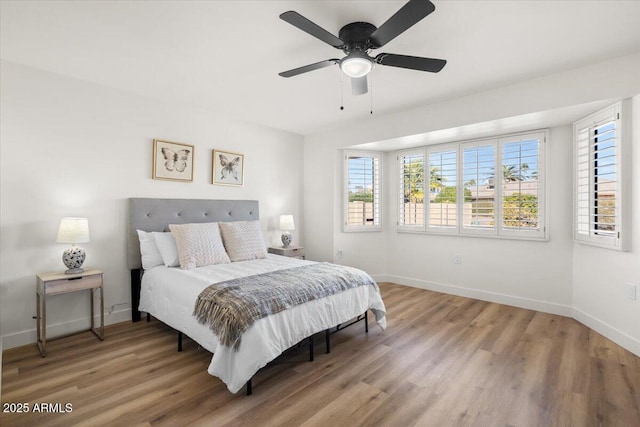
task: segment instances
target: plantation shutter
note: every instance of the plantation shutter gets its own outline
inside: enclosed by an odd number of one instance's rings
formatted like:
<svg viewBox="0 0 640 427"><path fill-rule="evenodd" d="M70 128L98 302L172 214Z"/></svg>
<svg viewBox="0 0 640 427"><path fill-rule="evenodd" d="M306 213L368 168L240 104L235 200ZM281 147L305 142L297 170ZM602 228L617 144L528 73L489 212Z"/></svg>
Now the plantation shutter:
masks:
<svg viewBox="0 0 640 427"><path fill-rule="evenodd" d="M435 232L456 232L458 224L458 175L457 171L458 165L458 152L457 147L445 146L435 148L431 148L427 150L429 162L429 187L428 220L428 230Z"/></svg>
<svg viewBox="0 0 640 427"><path fill-rule="evenodd" d="M381 208L380 167L380 153L367 153L348 151L345 155L345 179L346 183L345 196L345 217L344 221L345 231L362 231L377 230L381 229L380 212Z"/></svg>
<svg viewBox="0 0 640 427"><path fill-rule="evenodd" d="M620 104L616 104L574 124L575 146L575 224L574 236L576 240L593 243L604 246L620 248L622 211L621 195L620 114Z"/></svg>
<svg viewBox="0 0 640 427"><path fill-rule="evenodd" d="M425 185L424 150L402 153L398 156L399 184L399 205L398 226L410 229L424 229L424 211Z"/></svg>
<svg viewBox="0 0 640 427"><path fill-rule="evenodd" d="M463 189L464 193L462 233L467 234L496 234L496 186L501 185L501 178L496 172L496 149L497 141L462 144L463 180Z"/></svg>
<svg viewBox="0 0 640 427"><path fill-rule="evenodd" d="M543 177L545 136L543 132L539 134L529 134L508 138L501 138L500 142L501 152L502 189L501 208L502 217L500 234L536 237L544 237L544 181Z"/></svg>

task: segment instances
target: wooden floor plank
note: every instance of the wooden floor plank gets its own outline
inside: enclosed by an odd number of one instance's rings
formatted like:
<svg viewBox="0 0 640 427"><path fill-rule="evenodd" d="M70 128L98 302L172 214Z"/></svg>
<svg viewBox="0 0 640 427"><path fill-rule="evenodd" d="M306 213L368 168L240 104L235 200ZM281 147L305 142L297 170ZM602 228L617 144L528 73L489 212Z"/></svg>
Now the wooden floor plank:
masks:
<svg viewBox="0 0 640 427"><path fill-rule="evenodd" d="M640 359L574 319L387 283L380 285L388 311L388 329L382 332L371 321L369 334L364 333L362 322L332 336L332 352L325 355L322 334L318 334L315 362L306 362L306 348L286 354L255 375L253 395L230 394L222 382L206 373L211 355L187 338L182 353L176 352L176 332L159 321L117 324L107 327L103 343L88 332L48 342L48 357L41 358L35 345L6 350L3 355L2 403L72 404L72 412L0 413L0 426L124 425L129 426L223 425L300 426L509 426L640 426Z"/></svg>

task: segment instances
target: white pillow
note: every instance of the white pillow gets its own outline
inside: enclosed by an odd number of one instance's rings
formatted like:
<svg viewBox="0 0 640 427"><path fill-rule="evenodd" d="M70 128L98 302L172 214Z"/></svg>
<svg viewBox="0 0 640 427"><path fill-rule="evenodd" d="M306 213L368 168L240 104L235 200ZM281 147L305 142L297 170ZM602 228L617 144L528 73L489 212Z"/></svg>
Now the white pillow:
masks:
<svg viewBox="0 0 640 427"><path fill-rule="evenodd" d="M219 222L225 247L232 262L257 259L267 258L267 249L262 235L260 221Z"/></svg>
<svg viewBox="0 0 640 427"><path fill-rule="evenodd" d="M176 267L180 265L178 255L178 251L174 237L171 232L153 232L154 239L163 261L164 265L168 267Z"/></svg>
<svg viewBox="0 0 640 427"><path fill-rule="evenodd" d="M203 266L217 264L225 264L230 262L229 257L226 252L220 234L220 230L217 223L175 224L168 225L174 235L179 257L179 264L182 269L190 269Z"/></svg>
<svg viewBox="0 0 640 427"><path fill-rule="evenodd" d="M154 236L151 232L146 232L141 230L137 230L140 244L140 251L143 270L147 270L160 265L164 264L162 257L156 244Z"/></svg>

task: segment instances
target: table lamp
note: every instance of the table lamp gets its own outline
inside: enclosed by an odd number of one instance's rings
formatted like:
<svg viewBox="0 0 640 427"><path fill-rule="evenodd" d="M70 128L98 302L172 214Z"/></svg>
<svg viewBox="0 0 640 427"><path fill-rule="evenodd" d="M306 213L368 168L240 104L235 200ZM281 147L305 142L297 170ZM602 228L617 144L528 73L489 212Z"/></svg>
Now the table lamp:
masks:
<svg viewBox="0 0 640 427"><path fill-rule="evenodd" d="M73 245L64 251L62 258L65 265L69 269L64 272L67 274L77 274L84 271L82 267L86 257L85 250L75 244L89 242L89 233L88 220L85 218L67 218L61 220L56 241L58 243L65 243Z"/></svg>
<svg viewBox="0 0 640 427"><path fill-rule="evenodd" d="M282 242L284 248L288 248L292 241L292 235L290 232L291 230L295 230L293 215L288 214L286 215L280 215L280 229L284 232L281 237Z"/></svg>

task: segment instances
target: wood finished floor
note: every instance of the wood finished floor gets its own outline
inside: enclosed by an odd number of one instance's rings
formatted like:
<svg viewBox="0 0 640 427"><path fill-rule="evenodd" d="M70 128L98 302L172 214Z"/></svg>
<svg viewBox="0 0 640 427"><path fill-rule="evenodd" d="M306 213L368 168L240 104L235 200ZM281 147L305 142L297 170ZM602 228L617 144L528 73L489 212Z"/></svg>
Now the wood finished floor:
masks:
<svg viewBox="0 0 640 427"><path fill-rule="evenodd" d="M184 352L176 353L176 334L158 321L116 324L106 328L106 341L100 342L89 332L49 342L47 358L41 358L35 345L4 351L2 403L72 403L72 413L0 414L0 426L84 425L89 426L181 425L368 426L640 426L640 359L573 319L391 284L380 285L388 312L388 329L384 332L372 324L367 335L361 323L333 336L331 354L324 354L324 342L319 335L315 362L305 362L306 349L287 355L255 376L253 396L230 394L219 380L206 374L211 355L186 338Z"/></svg>

